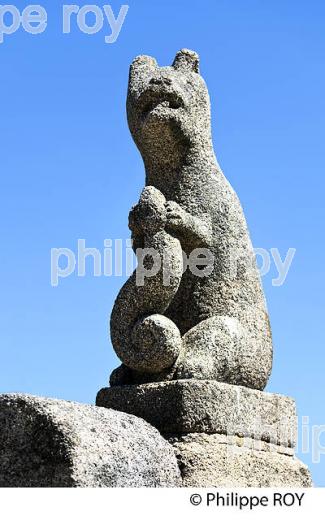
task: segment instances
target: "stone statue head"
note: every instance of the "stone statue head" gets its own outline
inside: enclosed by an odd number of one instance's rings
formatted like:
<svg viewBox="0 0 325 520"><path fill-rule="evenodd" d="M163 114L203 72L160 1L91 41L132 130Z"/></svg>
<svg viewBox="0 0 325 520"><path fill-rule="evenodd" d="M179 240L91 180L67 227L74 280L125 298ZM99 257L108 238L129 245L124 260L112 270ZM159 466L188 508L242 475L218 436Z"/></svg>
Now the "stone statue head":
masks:
<svg viewBox="0 0 325 520"><path fill-rule="evenodd" d="M133 138L143 157L145 162L148 157L162 161L165 156L169 163L178 159L182 149L198 146L203 147L211 143L210 113L210 103L208 91L204 81L199 72L199 57L195 52L184 49L177 53L172 66L159 67L155 59L148 56L139 56L133 60L130 69L127 103L128 124Z"/></svg>

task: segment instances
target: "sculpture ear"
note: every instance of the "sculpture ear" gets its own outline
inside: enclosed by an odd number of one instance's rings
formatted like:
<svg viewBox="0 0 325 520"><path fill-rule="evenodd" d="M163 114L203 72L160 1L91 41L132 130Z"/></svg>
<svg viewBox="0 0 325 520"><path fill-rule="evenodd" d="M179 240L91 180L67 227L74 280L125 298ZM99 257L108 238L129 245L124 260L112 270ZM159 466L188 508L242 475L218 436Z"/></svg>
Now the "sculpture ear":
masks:
<svg viewBox="0 0 325 520"><path fill-rule="evenodd" d="M131 64L131 70L137 68L137 67L156 68L157 66L157 61L153 57L145 55L140 55L136 57L135 57Z"/></svg>
<svg viewBox="0 0 325 520"><path fill-rule="evenodd" d="M129 71L129 90L132 91L134 83L136 85L137 80L141 77L153 76L152 75L157 67L157 61L152 57L144 55L138 55L132 62Z"/></svg>
<svg viewBox="0 0 325 520"><path fill-rule="evenodd" d="M199 73L199 56L196 52L186 49L182 49L176 53L175 60L174 58L173 66L176 70L181 69L181 70Z"/></svg>

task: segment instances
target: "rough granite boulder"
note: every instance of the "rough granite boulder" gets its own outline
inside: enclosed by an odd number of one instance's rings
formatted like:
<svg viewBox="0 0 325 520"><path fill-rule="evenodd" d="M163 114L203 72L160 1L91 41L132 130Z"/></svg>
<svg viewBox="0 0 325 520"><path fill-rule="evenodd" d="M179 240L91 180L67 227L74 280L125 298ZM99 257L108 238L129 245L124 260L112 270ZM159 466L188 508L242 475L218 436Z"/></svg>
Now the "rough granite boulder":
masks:
<svg viewBox="0 0 325 520"><path fill-rule="evenodd" d="M0 398L0 487L173 487L179 485L179 471L172 446L160 436L157 430L141 419L124 413L88 405L21 394L2 394Z"/></svg>
<svg viewBox="0 0 325 520"><path fill-rule="evenodd" d="M242 437L213 434L196 433L169 439L175 450L182 476L182 487L309 487L313 485L308 467L295 457L292 449L275 445L271 443Z"/></svg>
<svg viewBox="0 0 325 520"><path fill-rule="evenodd" d="M278 486L297 487L307 487L313 485L308 468L294 456L297 432L297 420L295 402L289 397L214 381L190 380L180 380L107 388L103 388L97 395L97 405L124 411L143 418L159 430L174 448L181 473L183 487L274 487Z"/></svg>

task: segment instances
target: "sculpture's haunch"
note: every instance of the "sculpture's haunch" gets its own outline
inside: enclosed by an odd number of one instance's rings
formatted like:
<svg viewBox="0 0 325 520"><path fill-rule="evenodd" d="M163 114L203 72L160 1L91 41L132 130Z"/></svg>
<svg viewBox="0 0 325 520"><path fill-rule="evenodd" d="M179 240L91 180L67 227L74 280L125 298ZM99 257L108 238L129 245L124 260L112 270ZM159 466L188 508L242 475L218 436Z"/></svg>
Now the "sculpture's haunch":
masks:
<svg viewBox="0 0 325 520"><path fill-rule="evenodd" d="M182 343L179 329L170 319L163 315L177 291L182 277L183 263L180 242L164 231L166 220L165 197L153 187L147 187L143 191L138 205L131 214L132 226L141 226L144 237L143 245L149 253L145 259L139 254L143 251L138 251L138 266L136 270L122 288L116 300L111 317L111 338L116 353L126 366L135 370L143 372L156 373L172 366L179 355ZM151 267L153 260L157 265L157 270ZM164 285L164 278L168 283Z"/></svg>

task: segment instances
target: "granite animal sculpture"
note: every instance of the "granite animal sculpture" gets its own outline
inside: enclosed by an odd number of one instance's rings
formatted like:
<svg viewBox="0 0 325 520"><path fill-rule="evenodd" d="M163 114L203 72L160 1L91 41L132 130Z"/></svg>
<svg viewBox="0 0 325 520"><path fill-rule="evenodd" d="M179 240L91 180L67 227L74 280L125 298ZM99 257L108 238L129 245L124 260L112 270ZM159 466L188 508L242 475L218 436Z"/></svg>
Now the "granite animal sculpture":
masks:
<svg viewBox="0 0 325 520"><path fill-rule="evenodd" d="M245 218L239 199L222 172L215 157L211 134L209 93L199 70L199 57L195 52L184 49L177 53L172 66L159 67L155 59L148 56L140 56L134 59L130 69L127 103L128 124L134 140L143 158L146 174L146 185L138 203L130 212L129 221L134 249L149 248L166 257L170 273L170 285L164 285L162 270L145 279L143 286L138 286L136 271L122 288L116 300L111 317L111 338L113 346L123 364L111 374L111 386L177 379L208 379L263 390L268 380L272 366L272 339L264 295ZM199 248L213 256L213 270L203 276L189 268L183 270L183 259ZM149 255L146 259L148 271L151 265Z"/></svg>

